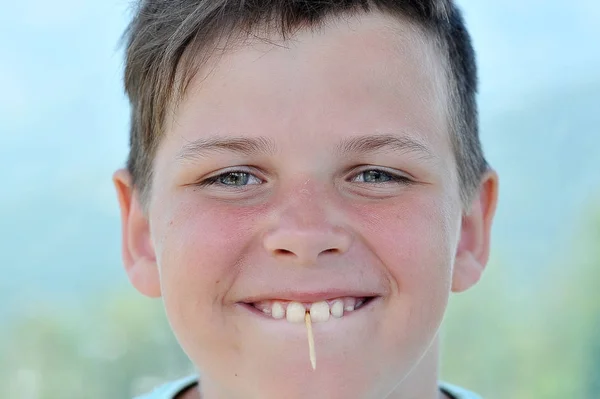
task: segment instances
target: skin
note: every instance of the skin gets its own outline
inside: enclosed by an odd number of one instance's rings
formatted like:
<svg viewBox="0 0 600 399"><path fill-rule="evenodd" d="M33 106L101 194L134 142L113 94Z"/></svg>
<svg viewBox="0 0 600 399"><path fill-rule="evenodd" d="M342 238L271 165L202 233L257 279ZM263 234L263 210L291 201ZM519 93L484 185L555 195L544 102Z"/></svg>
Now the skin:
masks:
<svg viewBox="0 0 600 399"><path fill-rule="evenodd" d="M488 259L491 226L497 202L498 178L492 169L485 174L471 204L467 208L461 205L455 159L451 148L446 114L447 102L442 64L435 50L413 26L377 13L332 21L317 32L302 31L286 42L249 42L225 53L197 75L181 105L173 112L155 159L152 195L146 213L125 169L113 175L122 213L124 265L133 285L145 295L164 298L166 312L177 339L202 376L201 387L185 394L208 399L259 398L443 398L438 389L438 332L450 293L467 290L478 281ZM305 326L268 319L239 305L249 297L326 291L333 288L350 290L365 289L379 296L373 303L347 317L313 325L317 352L317 372L310 368ZM259 138L271 144L267 151L241 153L229 150L194 152L189 144L208 139ZM371 151L338 152L340 143L362 136L391 135L419 144L408 148L386 147ZM223 176L219 185L203 186L196 183L235 169L249 174Z"/></svg>

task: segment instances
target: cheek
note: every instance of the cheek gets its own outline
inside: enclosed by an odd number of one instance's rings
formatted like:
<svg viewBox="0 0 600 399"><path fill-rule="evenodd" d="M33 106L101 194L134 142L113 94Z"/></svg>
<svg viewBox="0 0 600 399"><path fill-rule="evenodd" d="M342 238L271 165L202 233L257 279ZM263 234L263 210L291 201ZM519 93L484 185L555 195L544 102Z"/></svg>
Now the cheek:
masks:
<svg viewBox="0 0 600 399"><path fill-rule="evenodd" d="M179 330L184 336L186 331L203 331L200 325L210 325L217 326L226 322L223 314L220 310L226 293L239 272L238 267L252 236L251 231L255 217L259 217L261 211L253 210L253 217L248 217L248 210L212 203L208 206L199 201L190 201L177 204L157 234L163 238L157 255L161 276L161 288L167 314L175 332L181 340L186 338L178 334Z"/></svg>
<svg viewBox="0 0 600 399"><path fill-rule="evenodd" d="M422 285L428 282L433 284L450 275L454 242L452 224L439 199L423 196L416 196L407 200L400 206L395 204L386 208L384 207L371 214L364 224L370 230L363 235L368 237L371 245L382 258L390 273L398 284L401 291L413 291L416 285Z"/></svg>
<svg viewBox="0 0 600 399"><path fill-rule="evenodd" d="M455 236L451 214L444 205L444 199L433 195L416 195L402 199L403 203L380 208L363 219L362 223L369 229L361 234L368 239L368 244L384 266L391 282L392 292L390 304L394 309L394 314L403 315L402 323L427 325L431 328L436 327L442 317L450 292Z"/></svg>

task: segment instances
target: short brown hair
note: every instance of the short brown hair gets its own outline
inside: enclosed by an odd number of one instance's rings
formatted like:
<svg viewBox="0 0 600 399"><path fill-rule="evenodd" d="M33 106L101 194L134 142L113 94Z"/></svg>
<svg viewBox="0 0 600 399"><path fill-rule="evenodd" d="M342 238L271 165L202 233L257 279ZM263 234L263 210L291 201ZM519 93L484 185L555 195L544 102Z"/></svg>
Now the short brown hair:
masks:
<svg viewBox="0 0 600 399"><path fill-rule="evenodd" d="M210 46L236 33L249 35L258 28L265 28L269 31L279 31L284 39L299 29L317 26L328 17L362 12L379 11L414 23L437 44L447 70L449 98L449 126L461 187L461 199L466 206L479 185L481 177L488 167L479 141L476 97L477 85L477 74L474 51L460 11L451 0L140 0L133 19L125 33L126 46L125 89L131 104L130 150L127 167L132 176L134 187L140 191L143 200L148 197L151 187L153 160L164 129L167 111L183 94L198 67L198 58L205 62L211 55Z"/></svg>

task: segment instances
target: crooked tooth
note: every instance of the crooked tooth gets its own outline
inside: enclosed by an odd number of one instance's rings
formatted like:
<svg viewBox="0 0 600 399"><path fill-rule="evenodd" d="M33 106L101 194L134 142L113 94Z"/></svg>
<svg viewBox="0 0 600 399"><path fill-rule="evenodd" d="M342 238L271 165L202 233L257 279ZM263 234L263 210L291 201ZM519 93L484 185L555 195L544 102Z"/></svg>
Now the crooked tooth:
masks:
<svg viewBox="0 0 600 399"><path fill-rule="evenodd" d="M343 300L336 300L332 303L330 311L332 316L335 318L340 318L343 316L344 310L344 305Z"/></svg>
<svg viewBox="0 0 600 399"><path fill-rule="evenodd" d="M303 304L298 302L290 302L287 307L286 314L286 318L288 322L297 323L302 323L304 322L306 310Z"/></svg>
<svg viewBox="0 0 600 399"><path fill-rule="evenodd" d="M330 315L330 310L328 302L323 301L321 302L317 302L312 304L310 308L310 317L312 322L324 322L328 320Z"/></svg>
<svg viewBox="0 0 600 399"><path fill-rule="evenodd" d="M286 312L283 306L280 302L275 301L272 305L271 312L272 317L276 319L281 319L285 317L286 316Z"/></svg>
<svg viewBox="0 0 600 399"><path fill-rule="evenodd" d="M350 312L350 311L354 311L356 304L356 298L352 297L347 297L349 298L344 298L344 310Z"/></svg>

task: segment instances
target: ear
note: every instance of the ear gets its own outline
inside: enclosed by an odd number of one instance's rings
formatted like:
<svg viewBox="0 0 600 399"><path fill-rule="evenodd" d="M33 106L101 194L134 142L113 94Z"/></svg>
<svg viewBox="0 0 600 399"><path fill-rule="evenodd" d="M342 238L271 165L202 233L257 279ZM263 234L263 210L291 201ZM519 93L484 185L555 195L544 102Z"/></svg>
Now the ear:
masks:
<svg viewBox="0 0 600 399"><path fill-rule="evenodd" d="M498 174L490 169L483 177L478 191L469 209L463 215L461 229L461 234L454 265L452 287L452 292L463 292L478 282L489 258L491 229L493 218L495 214L498 197Z"/></svg>
<svg viewBox="0 0 600 399"><path fill-rule="evenodd" d="M114 173L113 180L117 193L121 215L122 239L122 257L127 274L133 286L144 295L151 297L157 297L161 296L159 274L154 250L151 238L148 220L143 211L140 201L138 191L133 187L131 176L128 171L121 169Z"/></svg>

